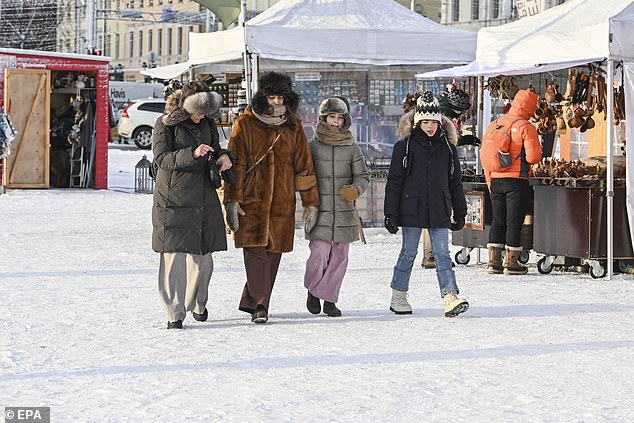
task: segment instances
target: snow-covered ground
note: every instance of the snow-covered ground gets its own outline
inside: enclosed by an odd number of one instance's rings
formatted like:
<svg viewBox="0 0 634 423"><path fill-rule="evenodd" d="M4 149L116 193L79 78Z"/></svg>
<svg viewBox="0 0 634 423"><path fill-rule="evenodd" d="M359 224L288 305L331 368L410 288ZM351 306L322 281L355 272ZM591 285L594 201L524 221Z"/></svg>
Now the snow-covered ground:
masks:
<svg viewBox="0 0 634 423"><path fill-rule="evenodd" d="M158 255L151 250L151 195L133 194L134 165L144 153L119 147L110 149L110 190L13 190L0 197L0 406L50 406L52 422L384 422L629 422L634 408L634 277L620 274L610 281L567 273L538 274L533 259L527 277L488 276L482 263L456 267L458 282L472 309L455 319L444 318L434 272L415 267L409 296L415 312L410 316L397 316L388 311L391 272L400 246L400 238L380 229L367 230L368 245L352 245L349 270L340 296L341 319L310 315L306 310L302 268L309 251L298 231L295 252L284 255L273 297L269 324L255 325L237 307L245 277L241 251L235 249L215 254L215 270L210 288L209 321L200 324L188 316L183 331L165 329L166 319L157 294Z"/></svg>

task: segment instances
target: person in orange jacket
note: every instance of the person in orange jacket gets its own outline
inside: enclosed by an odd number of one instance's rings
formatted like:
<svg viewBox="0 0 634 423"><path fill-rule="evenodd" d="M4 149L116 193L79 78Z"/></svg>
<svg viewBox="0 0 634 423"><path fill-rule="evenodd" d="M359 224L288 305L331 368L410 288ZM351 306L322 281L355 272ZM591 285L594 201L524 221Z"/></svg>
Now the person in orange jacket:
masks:
<svg viewBox="0 0 634 423"><path fill-rule="evenodd" d="M494 274L526 274L529 269L518 262L522 249L520 239L522 227L526 214L530 196L530 188L528 178L531 165L539 162L542 157L542 148L536 128L528 120L536 112L538 97L535 92L528 90L520 90L515 96L509 112L498 119L500 124L510 124L518 119L523 118L512 125L511 130L511 141L509 151L510 156L514 158L512 165L499 171L484 173L489 186L493 216L489 235L487 272ZM502 251L506 248L504 263L502 263Z"/></svg>

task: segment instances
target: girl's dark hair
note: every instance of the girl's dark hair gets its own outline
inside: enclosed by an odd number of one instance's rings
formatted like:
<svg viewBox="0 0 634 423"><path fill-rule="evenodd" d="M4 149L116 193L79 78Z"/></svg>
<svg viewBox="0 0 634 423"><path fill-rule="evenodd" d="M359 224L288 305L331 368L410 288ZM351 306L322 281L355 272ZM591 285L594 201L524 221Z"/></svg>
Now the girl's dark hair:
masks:
<svg viewBox="0 0 634 423"><path fill-rule="evenodd" d="M179 102L179 106L182 107L185 99L190 96L199 92L209 92L211 91L208 85L203 82L199 80L195 80L185 84L181 90L181 94Z"/></svg>

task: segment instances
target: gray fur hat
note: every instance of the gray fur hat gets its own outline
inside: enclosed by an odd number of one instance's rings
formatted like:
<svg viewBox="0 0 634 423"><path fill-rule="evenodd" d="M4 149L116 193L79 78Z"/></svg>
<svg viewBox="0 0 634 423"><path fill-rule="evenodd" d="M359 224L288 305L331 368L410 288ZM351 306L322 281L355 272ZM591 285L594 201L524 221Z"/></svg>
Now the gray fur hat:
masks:
<svg viewBox="0 0 634 423"><path fill-rule="evenodd" d="M326 121L326 115L333 113L338 113L344 115L344 123L341 129L346 130L350 128L352 122L350 114L347 106L345 102L341 98L335 97L331 97L322 101L319 110L320 120Z"/></svg>
<svg viewBox="0 0 634 423"><path fill-rule="evenodd" d="M191 95L184 99L183 105L183 109L191 114L202 114L206 116L218 117L220 108L222 105L222 96L216 92L198 92L198 93Z"/></svg>

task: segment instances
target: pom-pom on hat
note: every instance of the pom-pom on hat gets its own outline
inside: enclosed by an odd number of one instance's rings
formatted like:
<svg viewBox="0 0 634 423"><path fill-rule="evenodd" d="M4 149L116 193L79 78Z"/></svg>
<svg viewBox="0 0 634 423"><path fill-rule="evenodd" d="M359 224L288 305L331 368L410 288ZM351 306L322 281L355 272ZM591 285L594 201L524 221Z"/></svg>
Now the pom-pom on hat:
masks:
<svg viewBox="0 0 634 423"><path fill-rule="evenodd" d="M441 122L442 116L440 110L440 106L438 101L433 95L430 91L426 91L418 98L413 122L414 126L418 126L419 122L423 120L429 120Z"/></svg>

